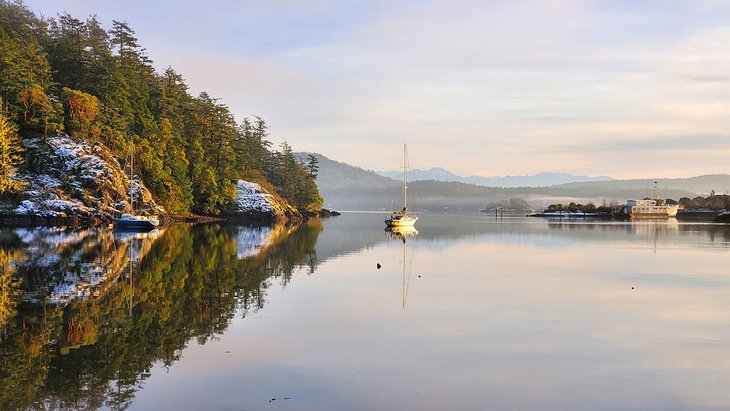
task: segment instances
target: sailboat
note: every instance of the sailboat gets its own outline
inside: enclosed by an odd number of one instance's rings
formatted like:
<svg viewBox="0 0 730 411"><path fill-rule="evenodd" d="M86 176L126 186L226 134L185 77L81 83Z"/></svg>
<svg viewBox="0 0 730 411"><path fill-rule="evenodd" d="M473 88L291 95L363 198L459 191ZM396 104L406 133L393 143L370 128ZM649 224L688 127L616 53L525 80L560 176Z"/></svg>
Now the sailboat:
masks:
<svg viewBox="0 0 730 411"><path fill-rule="evenodd" d="M408 212L407 207L407 171L408 167L407 158L407 147L404 143L403 152L403 209L399 211L395 211L388 215L384 221L387 227L395 227L414 226L414 225L418 219L417 215Z"/></svg>
<svg viewBox="0 0 730 411"><path fill-rule="evenodd" d="M133 183L134 148L133 140L132 143L130 157L130 176L129 193L131 213L124 213L119 217L113 219L113 224L115 229L126 230L146 230L156 228L159 224L159 219L155 216L143 216L134 214Z"/></svg>

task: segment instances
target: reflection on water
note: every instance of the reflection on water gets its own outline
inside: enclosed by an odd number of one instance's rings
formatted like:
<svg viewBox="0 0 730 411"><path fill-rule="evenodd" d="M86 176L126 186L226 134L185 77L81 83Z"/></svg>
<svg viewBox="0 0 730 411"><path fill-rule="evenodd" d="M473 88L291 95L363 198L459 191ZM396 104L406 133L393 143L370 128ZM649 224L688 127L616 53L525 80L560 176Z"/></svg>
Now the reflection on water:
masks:
<svg viewBox="0 0 730 411"><path fill-rule="evenodd" d="M0 409L58 408L63 409L261 409L268 407L297 410L388 409L730 409L730 395L723 389L730 381L730 284L727 267L730 226L668 222L559 222L521 218L494 219L484 215L422 215L417 232L383 231L381 214L348 214L323 222L315 220L301 226L249 227L229 225L174 226L143 234L123 234L104 229L75 230L56 228L0 229Z"/></svg>
<svg viewBox="0 0 730 411"><path fill-rule="evenodd" d="M117 233L104 229L73 231L58 229L4 229L1 235L0 263L3 267L1 311L2 343L0 347L0 409L53 408L123 408L130 405L153 363L160 362L168 367L179 359L181 351L192 338L202 343L223 333L238 308L245 312L263 307L271 278L285 285L296 267L305 266L312 272L315 267L314 246L322 225L314 221L295 230L283 227L261 228L209 225L195 227L177 226L142 234Z"/></svg>
<svg viewBox="0 0 730 411"><path fill-rule="evenodd" d="M403 245L402 266L402 308L405 309L407 302L408 291L410 284L412 269L412 254L409 262L407 248L407 242L409 238L414 239L418 235L418 231L412 226L402 226L398 227L388 227L384 230L390 239L397 239L401 241Z"/></svg>

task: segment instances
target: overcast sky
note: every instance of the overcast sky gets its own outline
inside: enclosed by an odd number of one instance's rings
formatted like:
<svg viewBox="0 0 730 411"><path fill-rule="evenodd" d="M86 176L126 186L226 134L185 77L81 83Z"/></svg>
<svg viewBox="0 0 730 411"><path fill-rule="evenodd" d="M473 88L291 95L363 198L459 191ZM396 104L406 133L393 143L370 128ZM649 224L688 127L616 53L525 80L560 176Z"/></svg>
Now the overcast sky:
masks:
<svg viewBox="0 0 730 411"><path fill-rule="evenodd" d="M284 138L298 151L312 151L368 169L398 169L403 141L408 143L412 168L444 167L460 175L519 175L550 171L629 178L681 177L730 172L730 2L719 0L655 0L585 1L560 0L510 1L397 1L257 0L253 1L83 0L26 0L32 11L51 17L64 10L80 19L93 14L109 29L112 19L128 21L159 70L171 66L184 77L194 95L204 89L228 105L238 118L260 114L271 126L271 140L277 144Z"/></svg>

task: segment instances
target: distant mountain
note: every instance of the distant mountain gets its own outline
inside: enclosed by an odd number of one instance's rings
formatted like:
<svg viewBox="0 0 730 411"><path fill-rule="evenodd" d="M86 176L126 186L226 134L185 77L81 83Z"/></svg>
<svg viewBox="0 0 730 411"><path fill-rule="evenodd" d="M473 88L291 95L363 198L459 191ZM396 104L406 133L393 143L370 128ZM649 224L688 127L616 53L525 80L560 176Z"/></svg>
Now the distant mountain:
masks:
<svg viewBox="0 0 730 411"><path fill-rule="evenodd" d="M654 197L654 181L660 190L659 197L670 197L664 193L673 190L684 190L692 192L698 195L708 195L712 190L719 194L726 194L730 192L730 176L726 174L714 174L683 178L674 178L615 180L601 182L599 185L609 190L620 188L627 188L643 190L645 196ZM565 187L579 189L595 185L595 183L585 182L576 182L563 185Z"/></svg>
<svg viewBox="0 0 730 411"><path fill-rule="evenodd" d="M493 177L473 176L462 177L447 170L441 167L435 167L427 170L415 169L408 172L408 181L425 181L429 180L438 181L452 181L492 187L542 187L577 182L608 181L614 179L607 176L578 176L566 173L541 173L533 175L515 176L497 176ZM402 179L402 171L376 171L377 174L395 179Z"/></svg>
<svg viewBox="0 0 730 411"><path fill-rule="evenodd" d="M441 167L435 167L427 170L415 169L408 171L407 178L408 176L408 181L423 181L427 180L442 181L455 181L464 182L464 177L459 176ZM403 177L403 170L399 171L376 171L377 174L401 181Z"/></svg>
<svg viewBox="0 0 730 411"><path fill-rule="evenodd" d="M607 181L615 180L611 177L605 176L590 176L574 175L566 173L554 173L546 172L533 175L492 177L470 176L464 178L464 182L487 186L506 187L544 187L576 182L584 182Z"/></svg>
<svg viewBox="0 0 730 411"><path fill-rule="evenodd" d="M409 206L419 211L474 211L486 208L489 203L508 200L514 197L522 198L538 209L552 203L568 203L572 201L583 203L592 202L598 205L613 202L621 203L627 200L653 196L654 181L658 182L661 197L675 199L705 195L714 189L719 195L730 190L730 175L720 174L677 179L650 179L587 181L538 187L523 186L519 187L492 187L456 181L441 181L433 180L413 181L408 184ZM319 163L318 186L327 208L339 210L391 210L402 202L401 181L380 175L375 172L332 160L316 153ZM297 153L298 158L305 160L307 153Z"/></svg>

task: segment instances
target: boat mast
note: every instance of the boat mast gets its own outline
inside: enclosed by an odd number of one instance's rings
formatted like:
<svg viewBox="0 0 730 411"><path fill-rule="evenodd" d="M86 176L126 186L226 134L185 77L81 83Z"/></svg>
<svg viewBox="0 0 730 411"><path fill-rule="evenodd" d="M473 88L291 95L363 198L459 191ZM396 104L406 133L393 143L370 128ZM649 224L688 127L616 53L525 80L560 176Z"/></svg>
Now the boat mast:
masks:
<svg viewBox="0 0 730 411"><path fill-rule="evenodd" d="M406 163L407 155L407 146L404 142L403 163L403 169L404 173L403 184L403 191L404 207L404 211L406 210L407 206L406 182L407 176L407 167Z"/></svg>
<svg viewBox="0 0 730 411"><path fill-rule="evenodd" d="M131 138L130 167L130 181L129 190L130 202L131 214L134 214L133 191L133 175L134 153L134 148L133 135Z"/></svg>

